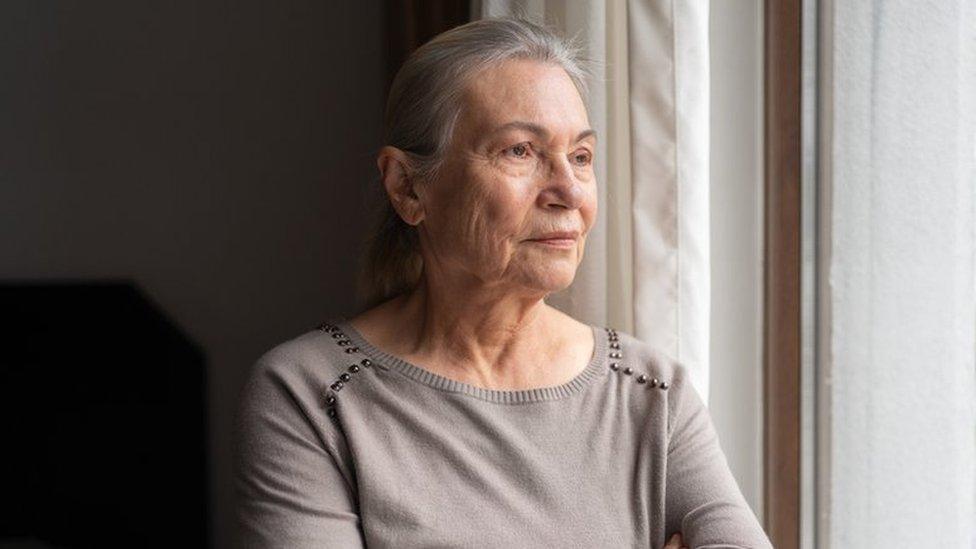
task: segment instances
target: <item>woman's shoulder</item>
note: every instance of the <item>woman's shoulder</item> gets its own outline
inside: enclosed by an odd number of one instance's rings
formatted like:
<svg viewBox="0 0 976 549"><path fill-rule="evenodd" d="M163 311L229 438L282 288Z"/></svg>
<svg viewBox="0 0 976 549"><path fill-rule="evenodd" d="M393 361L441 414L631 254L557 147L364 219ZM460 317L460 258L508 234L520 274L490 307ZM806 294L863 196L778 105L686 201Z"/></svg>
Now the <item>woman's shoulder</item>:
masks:
<svg viewBox="0 0 976 549"><path fill-rule="evenodd" d="M301 385L317 387L324 381L330 379L340 372L342 356L333 342L328 327L333 325L326 321L306 329L297 334L266 349L251 365L246 377L249 384L264 382L272 382L292 386Z"/></svg>
<svg viewBox="0 0 976 549"><path fill-rule="evenodd" d="M672 386L676 383L685 383L689 373L689 368L685 363L666 351L659 345L648 342L628 332L615 329L611 326L601 328L610 334L611 340L615 334L620 347L620 353L625 362L632 362L634 368L644 368L649 375Z"/></svg>
<svg viewBox="0 0 976 549"><path fill-rule="evenodd" d="M637 382L643 373L643 383L634 384L649 389L656 389L666 400L668 432L674 427L675 418L680 412L704 407L703 402L692 381L691 367L684 361L679 359L659 345L648 342L627 332L607 327L612 338L614 333L620 345L620 372L629 367L633 369L630 376L624 376Z"/></svg>

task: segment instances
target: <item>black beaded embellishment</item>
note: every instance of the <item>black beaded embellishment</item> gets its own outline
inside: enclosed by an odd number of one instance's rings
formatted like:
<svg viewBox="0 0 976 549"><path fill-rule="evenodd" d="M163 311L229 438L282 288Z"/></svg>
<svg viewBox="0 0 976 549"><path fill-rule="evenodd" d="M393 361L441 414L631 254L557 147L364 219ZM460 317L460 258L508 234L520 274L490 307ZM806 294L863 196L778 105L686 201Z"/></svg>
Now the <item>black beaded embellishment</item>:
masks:
<svg viewBox="0 0 976 549"><path fill-rule="evenodd" d="M370 368L373 363L369 358L362 358L359 363L354 363L348 366L347 371L339 374L335 380L330 384L325 396L325 403L327 411L327 415L332 419L337 420L338 412L337 408L338 400L338 392L352 379L353 375L361 371L361 368ZM315 329L331 334L337 345L344 348L345 352L348 354L359 352L359 348L341 331L339 327L328 323L322 323Z"/></svg>
<svg viewBox="0 0 976 549"><path fill-rule="evenodd" d="M621 367L620 361L622 357L621 347L619 341L619 336L615 329L611 327L605 327L608 337L610 350L609 357L614 360L608 365L613 372L622 372L628 376L633 376L638 384L647 385L648 388L658 388L664 390L668 389L669 385L666 381L660 381L656 378L651 378L645 373L639 373L634 377L635 371L632 367L628 366Z"/></svg>

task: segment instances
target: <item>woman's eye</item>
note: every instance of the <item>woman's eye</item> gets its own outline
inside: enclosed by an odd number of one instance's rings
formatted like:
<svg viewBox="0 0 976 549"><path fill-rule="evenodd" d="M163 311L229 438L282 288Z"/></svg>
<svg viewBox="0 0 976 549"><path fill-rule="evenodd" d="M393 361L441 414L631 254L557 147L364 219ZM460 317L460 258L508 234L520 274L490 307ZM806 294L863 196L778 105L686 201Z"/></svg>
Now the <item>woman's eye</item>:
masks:
<svg viewBox="0 0 976 549"><path fill-rule="evenodd" d="M584 166L590 164L592 159L590 153L586 152L579 152L574 154L573 158L575 162L579 165Z"/></svg>
<svg viewBox="0 0 976 549"><path fill-rule="evenodd" d="M524 158L528 156L529 150L529 143L521 143L513 146L508 149L509 152L517 158Z"/></svg>

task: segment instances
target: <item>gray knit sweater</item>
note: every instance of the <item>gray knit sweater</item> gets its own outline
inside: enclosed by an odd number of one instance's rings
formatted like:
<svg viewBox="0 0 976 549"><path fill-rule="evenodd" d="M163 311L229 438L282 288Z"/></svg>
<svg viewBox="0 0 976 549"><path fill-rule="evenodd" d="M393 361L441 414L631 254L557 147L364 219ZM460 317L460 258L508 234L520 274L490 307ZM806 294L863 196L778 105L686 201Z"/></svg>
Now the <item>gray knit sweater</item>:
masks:
<svg viewBox="0 0 976 549"><path fill-rule="evenodd" d="M709 415L681 363L628 334L592 325L597 347L587 367L572 380L557 386L524 390L489 390L448 379L375 348L341 316L269 350L254 364L238 412L236 480L241 546L295 548L577 548L661 548L672 533L681 531L689 548L772 547L730 473Z"/></svg>

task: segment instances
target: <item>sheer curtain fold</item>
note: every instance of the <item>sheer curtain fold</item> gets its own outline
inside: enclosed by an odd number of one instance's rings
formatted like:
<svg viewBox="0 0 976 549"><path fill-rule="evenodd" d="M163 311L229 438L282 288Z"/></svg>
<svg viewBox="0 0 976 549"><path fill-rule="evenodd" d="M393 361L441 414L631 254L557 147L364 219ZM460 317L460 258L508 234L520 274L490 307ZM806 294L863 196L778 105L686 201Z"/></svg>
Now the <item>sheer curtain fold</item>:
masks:
<svg viewBox="0 0 976 549"><path fill-rule="evenodd" d="M600 190L600 215L588 238L585 256L572 287L553 295L546 301L577 318L626 331L682 361L689 367L692 380L704 403L708 403L710 279L709 242L709 133L708 5L706 0L475 0L472 5L473 18L515 14L554 26L568 36L578 36L592 63L588 109L591 123L600 136L596 167Z"/></svg>

